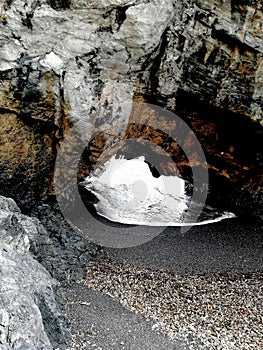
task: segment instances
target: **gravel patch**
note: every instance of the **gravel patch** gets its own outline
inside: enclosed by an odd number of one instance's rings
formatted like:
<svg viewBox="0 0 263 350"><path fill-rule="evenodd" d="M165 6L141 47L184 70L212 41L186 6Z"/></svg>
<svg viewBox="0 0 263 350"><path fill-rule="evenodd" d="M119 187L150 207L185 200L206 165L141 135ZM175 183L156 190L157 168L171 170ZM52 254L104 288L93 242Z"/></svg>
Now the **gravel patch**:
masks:
<svg viewBox="0 0 263 350"><path fill-rule="evenodd" d="M263 343L262 337L263 331L263 274L202 274L188 275L178 274L163 270L136 267L129 263L113 261L105 258L102 260L91 261L88 265L86 278L77 282L97 291L103 292L117 300L130 311L143 314L149 319L154 321L154 329L163 332L172 339L180 339L190 344L189 349L209 349L228 350L263 349Z"/></svg>

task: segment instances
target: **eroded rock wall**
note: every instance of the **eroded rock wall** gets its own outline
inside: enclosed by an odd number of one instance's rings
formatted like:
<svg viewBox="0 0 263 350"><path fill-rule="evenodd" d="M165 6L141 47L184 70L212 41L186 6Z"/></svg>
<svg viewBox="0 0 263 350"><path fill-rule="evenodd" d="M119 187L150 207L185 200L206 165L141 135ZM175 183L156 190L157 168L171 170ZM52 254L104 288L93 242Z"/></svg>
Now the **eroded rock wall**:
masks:
<svg viewBox="0 0 263 350"><path fill-rule="evenodd" d="M44 267L37 262L29 252L30 246L30 241L37 230L36 221L26 216L22 215L19 209L13 200L0 196L0 311L0 348L4 350L11 349L34 349L39 350L43 349L47 350L56 348L68 339L67 333L65 330L65 319L58 307L58 300L54 291L58 287L58 282L54 280Z"/></svg>
<svg viewBox="0 0 263 350"><path fill-rule="evenodd" d="M196 0L182 1L147 0L61 1L28 1L15 0L2 2L0 26L1 51L0 56L0 79L1 144L0 177L1 192L12 196L18 200L24 208L32 206L35 199L46 200L53 192L53 173L57 152L64 137L69 134L73 126L79 128L74 137L72 149L68 149L69 157L79 143L95 140L85 153L82 176L88 173L92 164L100 157L104 147L108 147L120 138L144 138L163 146L181 169L187 168L186 160L178 155L178 145L167 140L156 130L149 132L140 127L131 128L131 123L144 124L150 113L131 114L134 101L150 102L176 113L190 125L200 140L206 154L211 176L212 191L217 188L216 196L225 197L225 192L231 193L233 205L237 204L237 198L242 194L239 207L261 216L262 192L262 117L263 71L262 4L261 0L215 1ZM162 116L156 116L154 127L162 119L169 132L176 126ZM163 171L169 173L169 164L163 164ZM73 185L65 180L65 187Z"/></svg>

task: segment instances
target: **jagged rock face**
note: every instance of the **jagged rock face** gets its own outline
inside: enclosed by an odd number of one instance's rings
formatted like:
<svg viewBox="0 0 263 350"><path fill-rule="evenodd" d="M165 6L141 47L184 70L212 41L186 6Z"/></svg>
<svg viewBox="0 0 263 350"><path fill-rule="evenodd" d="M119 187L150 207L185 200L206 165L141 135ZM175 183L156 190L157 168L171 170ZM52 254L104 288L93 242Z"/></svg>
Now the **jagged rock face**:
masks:
<svg viewBox="0 0 263 350"><path fill-rule="evenodd" d="M171 106L176 103L177 96L182 99L183 95L187 96L192 95L200 100L224 110L251 116L249 117L262 120L262 81L263 65L262 56L263 52L262 21L262 1L208 1L176 2L175 11L178 15L174 17L172 24L164 37L163 52L160 58L160 63L156 68L155 87L161 96L168 99L167 103Z"/></svg>
<svg viewBox="0 0 263 350"><path fill-rule="evenodd" d="M15 349L27 349L50 350L55 348L67 339L66 333L64 329L65 323L64 318L57 308L57 302L54 291L57 286L56 280L52 279L50 275L43 266L36 261L29 252L29 235L35 236L33 232L37 230L36 221L28 217L21 214L19 209L13 200L0 196L0 350Z"/></svg>
<svg viewBox="0 0 263 350"><path fill-rule="evenodd" d="M260 217L262 204L262 128L263 74L262 1L215 1L113 0L91 1L74 0L68 1L28 1L15 0L3 2L0 23L1 35L0 71L1 153L0 174L1 193L12 195L25 208L29 208L36 199L45 200L52 193L53 173L57 152L64 136L72 137L72 145L65 156L70 158L79 146L86 145L93 140L83 154L83 162L79 177L83 178L100 156L104 149L120 139L133 138L144 139L163 147L185 177L189 176L189 163L178 149L178 144L170 140L157 128L161 119L161 129L169 133L176 127L174 123L155 113L151 113L155 118L151 132L141 127L149 117L149 113L134 114L134 101L143 101L162 106L177 114L189 124L200 140L206 155L211 178L212 191L228 203L227 192L233 197L233 205L250 211ZM164 160L162 167L165 174L173 173L173 167ZM73 136L69 133L73 126L79 130ZM63 186L69 187L73 184L64 179Z"/></svg>

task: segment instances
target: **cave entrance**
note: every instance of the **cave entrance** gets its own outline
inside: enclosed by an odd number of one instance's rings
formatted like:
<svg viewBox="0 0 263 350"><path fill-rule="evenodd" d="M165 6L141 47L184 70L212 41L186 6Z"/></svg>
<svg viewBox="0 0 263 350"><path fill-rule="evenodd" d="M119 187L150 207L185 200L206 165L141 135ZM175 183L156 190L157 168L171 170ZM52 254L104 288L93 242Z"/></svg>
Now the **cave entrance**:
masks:
<svg viewBox="0 0 263 350"><path fill-rule="evenodd" d="M115 155L106 162L100 165L90 174L82 184L96 199L94 206L96 209L96 213L112 222L131 225L156 226L187 226L186 221L189 226L203 224L222 220L233 216L233 214L225 212L220 212L213 208L204 205L204 203L195 203L191 213L189 210L191 199L191 184L178 176L171 176L161 175L156 167L143 156L128 159L123 156ZM200 205L205 207L197 222L191 222L190 218L194 217L193 211L200 209Z"/></svg>
<svg viewBox="0 0 263 350"><path fill-rule="evenodd" d="M96 169L94 173L89 176L84 183L86 187L91 193L95 195L98 201L95 205L98 213L103 216L112 221L126 224L130 224L162 226L166 222L173 221L171 207L177 220L181 220L180 217L187 208L186 202L187 198L185 188L186 184L184 180L176 176L168 176L160 175L159 171L148 161L146 161L144 156L128 159L123 156L118 156L114 155L107 163Z"/></svg>

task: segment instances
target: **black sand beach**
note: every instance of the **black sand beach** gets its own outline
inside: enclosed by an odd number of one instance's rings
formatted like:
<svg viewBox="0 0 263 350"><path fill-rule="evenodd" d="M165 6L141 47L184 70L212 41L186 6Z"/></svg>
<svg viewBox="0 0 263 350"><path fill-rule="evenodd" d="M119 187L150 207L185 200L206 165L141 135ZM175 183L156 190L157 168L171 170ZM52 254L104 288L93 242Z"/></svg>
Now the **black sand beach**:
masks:
<svg viewBox="0 0 263 350"><path fill-rule="evenodd" d="M181 233L179 228L168 227L161 234L149 242L136 247L122 249L104 248L102 255L98 257L94 264L99 264L110 258L114 269L114 264L124 264L135 267L136 270L149 269L157 271L162 270L182 276L186 279L194 276L207 275L211 278L218 275L235 276L253 276L260 279L262 288L263 258L263 226L258 223L248 222L237 219L232 219L213 224L191 228L187 233ZM72 349L154 349L185 349L181 339L170 340L166 335L158 333L152 329L153 321L147 321L145 317L129 311L115 300L101 292L91 290L83 283L62 287L63 293L67 301L66 308L67 315L71 323L71 330L73 337ZM260 327L255 322L255 328Z"/></svg>

